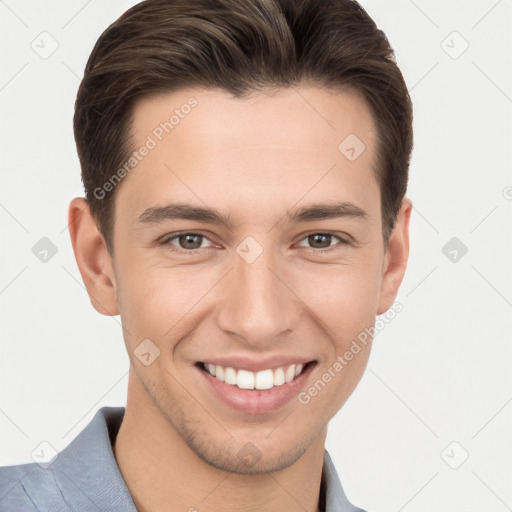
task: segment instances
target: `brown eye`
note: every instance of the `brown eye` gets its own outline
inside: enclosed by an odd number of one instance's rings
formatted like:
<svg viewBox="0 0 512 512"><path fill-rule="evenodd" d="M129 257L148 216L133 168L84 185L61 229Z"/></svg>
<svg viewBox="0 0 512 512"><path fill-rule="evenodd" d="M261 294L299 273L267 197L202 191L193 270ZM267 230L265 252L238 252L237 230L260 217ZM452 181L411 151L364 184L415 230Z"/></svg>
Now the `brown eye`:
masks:
<svg viewBox="0 0 512 512"><path fill-rule="evenodd" d="M191 234L183 234L178 236L178 240L181 248L188 249L196 249L201 247L201 243L203 238L201 235Z"/></svg>
<svg viewBox="0 0 512 512"><path fill-rule="evenodd" d="M316 234L310 235L308 236L308 240L312 247L315 248L325 248L329 247L332 239L332 235L328 234L318 233Z"/></svg>
<svg viewBox="0 0 512 512"><path fill-rule="evenodd" d="M342 245L346 242L342 238L332 233L317 232L309 235L305 238L303 240L307 242L306 247L319 250L327 250L337 245ZM333 240L341 243L335 244L337 243L332 244Z"/></svg>
<svg viewBox="0 0 512 512"><path fill-rule="evenodd" d="M204 248L203 241L208 240L205 236L197 233L182 233L169 237L162 241L162 245L168 245L172 246L172 249L176 248L176 250L191 251L199 249ZM173 243L176 239L177 243Z"/></svg>

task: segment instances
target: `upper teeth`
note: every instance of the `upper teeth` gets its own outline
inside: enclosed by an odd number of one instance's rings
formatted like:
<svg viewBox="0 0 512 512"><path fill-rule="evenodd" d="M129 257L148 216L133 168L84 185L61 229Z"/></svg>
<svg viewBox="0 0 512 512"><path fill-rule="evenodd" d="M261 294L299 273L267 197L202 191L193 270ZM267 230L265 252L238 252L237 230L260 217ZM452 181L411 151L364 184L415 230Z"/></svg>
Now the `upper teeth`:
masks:
<svg viewBox="0 0 512 512"><path fill-rule="evenodd" d="M253 372L240 369L238 371L231 367L226 367L205 363L205 367L211 375L217 379L230 385L235 385L242 389L253 389L264 390L290 382L303 371L304 364L293 364L287 367L280 367L274 370L270 369L257 372Z"/></svg>

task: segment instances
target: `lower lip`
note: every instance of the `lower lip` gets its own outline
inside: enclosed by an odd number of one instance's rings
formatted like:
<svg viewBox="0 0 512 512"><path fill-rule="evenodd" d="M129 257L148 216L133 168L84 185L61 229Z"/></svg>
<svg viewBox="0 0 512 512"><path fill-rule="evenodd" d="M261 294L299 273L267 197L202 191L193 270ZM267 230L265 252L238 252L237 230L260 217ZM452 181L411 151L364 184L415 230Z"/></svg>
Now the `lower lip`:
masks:
<svg viewBox="0 0 512 512"><path fill-rule="evenodd" d="M296 377L291 382L265 390L245 390L222 382L197 366L195 366L217 398L235 410L248 414L256 415L268 413L278 409L284 405L299 394L300 390L315 366L315 362L310 362L300 375Z"/></svg>

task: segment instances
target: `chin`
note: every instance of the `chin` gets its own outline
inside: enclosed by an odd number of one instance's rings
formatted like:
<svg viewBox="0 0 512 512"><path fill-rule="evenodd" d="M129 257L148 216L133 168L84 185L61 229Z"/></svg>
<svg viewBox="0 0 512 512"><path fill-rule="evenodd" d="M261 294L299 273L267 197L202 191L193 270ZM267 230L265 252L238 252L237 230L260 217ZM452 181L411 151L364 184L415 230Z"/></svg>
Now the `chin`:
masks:
<svg viewBox="0 0 512 512"><path fill-rule="evenodd" d="M233 451L232 447L228 448L226 446L217 448L210 444L206 450L202 446L198 446L194 444L189 444L190 448L195 452L198 457L211 466L224 471L237 474L249 475L266 474L281 471L295 463L306 451L304 447L298 444L291 448L283 449L282 445L278 453L274 450L270 453L266 453L258 448L252 442L248 442L237 451Z"/></svg>

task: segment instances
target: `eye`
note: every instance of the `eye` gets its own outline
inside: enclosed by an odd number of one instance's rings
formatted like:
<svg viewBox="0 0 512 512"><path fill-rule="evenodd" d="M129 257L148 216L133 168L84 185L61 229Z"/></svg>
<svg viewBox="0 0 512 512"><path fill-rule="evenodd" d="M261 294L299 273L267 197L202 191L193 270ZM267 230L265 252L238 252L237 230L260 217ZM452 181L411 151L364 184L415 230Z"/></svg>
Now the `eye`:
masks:
<svg viewBox="0 0 512 512"><path fill-rule="evenodd" d="M187 252L189 252L206 247L202 245L202 242L209 239L204 235L198 233L188 232L176 234L165 238L158 244L163 245L169 245L173 246L172 249L175 250L173 247L177 246L177 250L181 250ZM176 238L177 244L172 243Z"/></svg>
<svg viewBox="0 0 512 512"><path fill-rule="evenodd" d="M322 251L329 250L336 245L330 245L334 238L340 242L338 245L344 245L349 242L336 234L329 232L315 232L317 233L312 233L306 236L303 240L313 245L311 248L315 250Z"/></svg>

